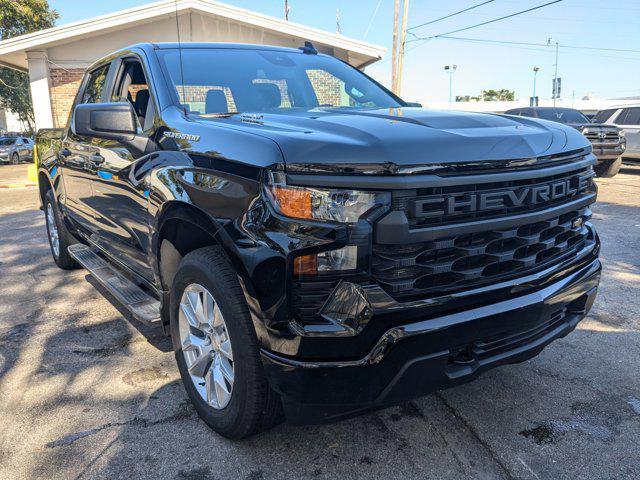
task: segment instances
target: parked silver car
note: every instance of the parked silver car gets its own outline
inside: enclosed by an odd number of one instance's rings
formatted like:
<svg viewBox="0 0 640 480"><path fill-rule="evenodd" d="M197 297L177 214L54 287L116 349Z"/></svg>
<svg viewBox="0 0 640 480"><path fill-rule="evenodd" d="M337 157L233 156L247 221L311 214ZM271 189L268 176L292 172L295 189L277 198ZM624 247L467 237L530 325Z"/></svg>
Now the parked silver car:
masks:
<svg viewBox="0 0 640 480"><path fill-rule="evenodd" d="M33 159L33 149L34 141L26 137L0 137L0 162L16 164L24 160L29 160Z"/></svg>
<svg viewBox="0 0 640 480"><path fill-rule="evenodd" d="M624 132L626 139L626 150L623 155L624 159L640 160L640 105L608 109L599 111L594 118L592 122L599 123L603 123L618 126Z"/></svg>

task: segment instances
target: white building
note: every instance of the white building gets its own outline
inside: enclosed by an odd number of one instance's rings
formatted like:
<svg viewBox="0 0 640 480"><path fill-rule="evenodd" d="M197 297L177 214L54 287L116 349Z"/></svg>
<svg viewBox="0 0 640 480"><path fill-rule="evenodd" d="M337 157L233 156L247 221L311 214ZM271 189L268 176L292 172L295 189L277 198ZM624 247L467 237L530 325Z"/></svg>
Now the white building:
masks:
<svg viewBox="0 0 640 480"><path fill-rule="evenodd" d="M361 69L383 57L385 48L325 31L209 0L164 0L16 37L0 42L0 64L29 73L36 128L61 127L65 125L80 80L85 69L95 61L108 53L134 43L177 41L177 14L181 41L251 43L295 47L302 46L306 40L311 41L318 51L331 54Z"/></svg>

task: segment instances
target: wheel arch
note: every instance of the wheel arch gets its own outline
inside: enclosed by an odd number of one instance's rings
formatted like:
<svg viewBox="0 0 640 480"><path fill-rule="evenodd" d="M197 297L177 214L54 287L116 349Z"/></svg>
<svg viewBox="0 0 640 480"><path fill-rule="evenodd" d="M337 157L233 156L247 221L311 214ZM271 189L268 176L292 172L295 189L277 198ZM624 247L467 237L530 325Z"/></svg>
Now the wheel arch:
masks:
<svg viewBox="0 0 640 480"><path fill-rule="evenodd" d="M181 259L190 252L206 246L220 246L231 264L246 283L248 278L245 268L240 259L235 245L221 223L196 206L180 201L171 201L164 205L157 218L152 246L157 264L156 268L162 290L167 291L170 286Z"/></svg>
<svg viewBox="0 0 640 480"><path fill-rule="evenodd" d="M44 170L40 170L38 174L38 183L39 195L41 206L44 206L45 197L48 191L53 189L50 179L46 172Z"/></svg>

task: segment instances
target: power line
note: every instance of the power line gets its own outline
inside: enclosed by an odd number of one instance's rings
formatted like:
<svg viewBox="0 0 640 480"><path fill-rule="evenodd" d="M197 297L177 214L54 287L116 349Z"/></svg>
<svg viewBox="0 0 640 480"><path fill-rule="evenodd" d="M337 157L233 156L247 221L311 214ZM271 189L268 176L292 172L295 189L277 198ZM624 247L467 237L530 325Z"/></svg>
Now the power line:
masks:
<svg viewBox="0 0 640 480"><path fill-rule="evenodd" d="M489 3L491 3L496 0L488 0L459 11L450 14L430 21L408 28L407 31L419 28L428 25L432 24L445 19L450 18L457 15L474 9Z"/></svg>
<svg viewBox="0 0 640 480"><path fill-rule="evenodd" d="M418 37L414 35L416 38L413 40L427 40L441 37L468 30L503 20L510 18L551 5L552 5L560 2L564 0L553 0L553 1L524 10L483 22L479 23L466 27L440 34L426 37Z"/></svg>
<svg viewBox="0 0 640 480"><path fill-rule="evenodd" d="M466 37L446 36L442 36L438 38L466 41L497 44L513 45L540 46L547 47L548 43L522 42L490 39L486 39ZM598 51L624 52L629 53L640 53L640 50L599 47L579 46L558 44L560 48L575 49Z"/></svg>
<svg viewBox="0 0 640 480"><path fill-rule="evenodd" d="M378 0L378 2L372 14L367 27L364 34L363 38L366 39L374 20L378 12L380 6L382 2L382 0Z"/></svg>

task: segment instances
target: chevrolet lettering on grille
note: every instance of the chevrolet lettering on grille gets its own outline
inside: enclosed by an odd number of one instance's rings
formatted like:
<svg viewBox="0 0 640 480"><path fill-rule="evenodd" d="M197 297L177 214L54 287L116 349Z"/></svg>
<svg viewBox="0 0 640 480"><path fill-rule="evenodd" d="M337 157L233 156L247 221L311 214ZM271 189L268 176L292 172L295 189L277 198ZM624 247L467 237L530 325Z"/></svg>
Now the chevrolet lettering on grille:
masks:
<svg viewBox="0 0 640 480"><path fill-rule="evenodd" d="M413 205L409 210L412 218L428 218L458 215L488 211L514 207L534 207L541 204L554 203L573 197L587 190L591 184L593 173L583 173L572 177L540 184L480 192L465 192L421 197L413 200Z"/></svg>

